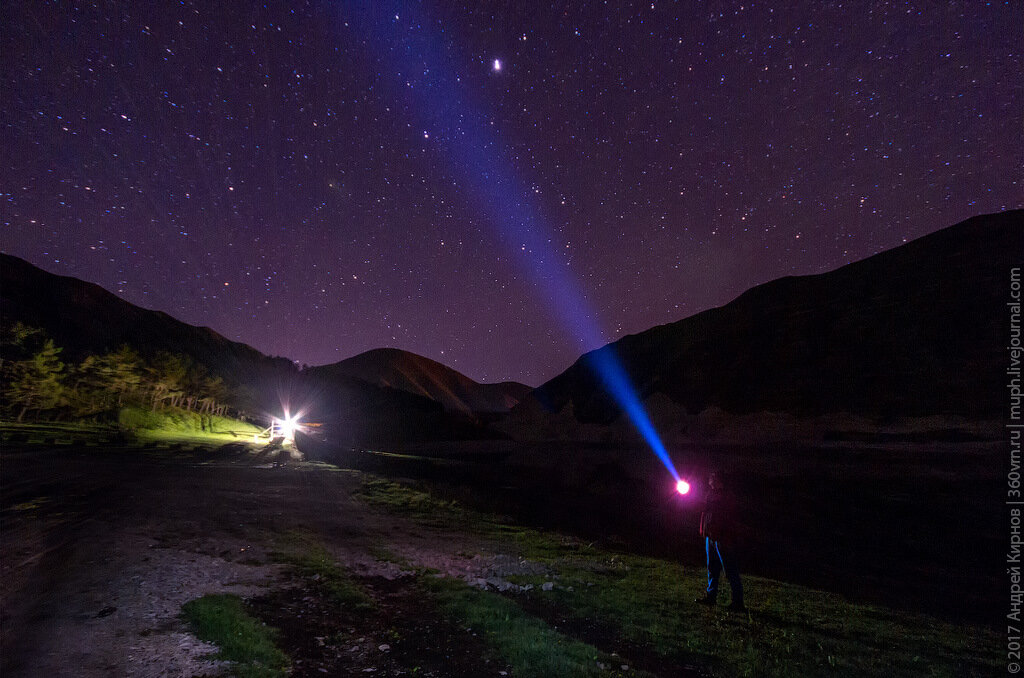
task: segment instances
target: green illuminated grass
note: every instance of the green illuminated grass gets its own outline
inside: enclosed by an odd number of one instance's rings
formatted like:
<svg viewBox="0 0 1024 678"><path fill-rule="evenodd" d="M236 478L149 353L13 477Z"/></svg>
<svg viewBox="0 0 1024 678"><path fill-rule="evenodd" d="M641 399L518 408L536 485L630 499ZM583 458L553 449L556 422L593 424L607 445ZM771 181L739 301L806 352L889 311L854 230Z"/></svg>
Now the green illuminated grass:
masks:
<svg viewBox="0 0 1024 678"><path fill-rule="evenodd" d="M443 520L445 525L464 525L468 527L477 526L491 517L465 510L455 502L438 499L428 492L367 475L363 477L363 483L356 495L368 503L391 512L412 517L424 523L438 523Z"/></svg>
<svg viewBox="0 0 1024 678"><path fill-rule="evenodd" d="M262 624L247 614L241 600L234 595L209 595L186 603L182 608L184 616L198 638L217 645L221 650L214 656L234 663L231 668L233 674L242 678L282 678L289 674L290 660L274 643L274 630Z"/></svg>
<svg viewBox="0 0 1024 678"><path fill-rule="evenodd" d="M606 551L572 538L509 524L501 519L431 497L428 492L370 478L364 485L362 496L371 505L408 516L428 527L448 525L488 540L495 551L514 554L545 565L548 575L508 577L513 583L535 585L523 601L557 616L610 627L621 643L645 649L673 662L708 666L721 675L752 676L924 676L992 676L1001 668L998 636L992 629L948 623L929 616L850 602L840 596L760 577L743 577L749 614L739 615L720 608L709 610L691 601L702 592L706 582L704 569L664 560ZM554 581L554 591L539 590L544 581ZM728 604L728 588L721 602Z"/></svg>
<svg viewBox="0 0 1024 678"><path fill-rule="evenodd" d="M176 408L168 408L157 412L131 407L121 408L119 415L119 426L123 429L132 432L140 441L155 442L171 442L186 441L219 443L238 442L251 442L254 436L262 431L250 423L214 415L204 415Z"/></svg>
<svg viewBox="0 0 1024 678"><path fill-rule="evenodd" d="M373 600L359 584L352 580L347 571L336 562L323 546L307 535L293 532L287 536L285 549L272 552L271 557L275 560L292 566L297 574L324 591L337 605L351 611L364 612L374 609Z"/></svg>
<svg viewBox="0 0 1024 678"><path fill-rule="evenodd" d="M0 441L24 444L89 445L105 444L126 445L132 441L164 443L200 443L223 444L237 442L252 442L254 435L261 433L261 429L249 423L214 415L203 415L178 408L167 408L156 412L136 407L125 407L116 412L116 421L113 421L114 413L88 420L63 422L41 422L23 423L0 421Z"/></svg>
<svg viewBox="0 0 1024 678"><path fill-rule="evenodd" d="M427 576L421 579L446 617L481 636L510 665L512 675L527 678L611 676L615 659L587 644L558 633L541 620L526 613L512 601L500 595L474 589L457 580ZM641 675L632 671L633 676Z"/></svg>

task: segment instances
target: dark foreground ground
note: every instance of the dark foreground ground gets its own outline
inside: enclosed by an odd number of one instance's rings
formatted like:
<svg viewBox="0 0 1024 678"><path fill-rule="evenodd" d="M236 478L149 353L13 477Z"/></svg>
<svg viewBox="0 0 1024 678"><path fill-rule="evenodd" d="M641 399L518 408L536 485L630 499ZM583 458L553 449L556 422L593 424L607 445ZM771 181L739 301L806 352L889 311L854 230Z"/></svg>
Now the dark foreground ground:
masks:
<svg viewBox="0 0 1024 678"><path fill-rule="evenodd" d="M204 676L233 670L210 656L217 649L196 639L180 614L183 604L209 594L230 593L244 600L252 616L280 630L278 644L291 660L290 675L531 676L516 648L497 640L483 621L468 623L474 610L512 604L504 619L524 615L553 645L586 655L587 671L539 669L532 675L669 676L724 675L888 675L893 666L906 675L988 675L998 657L993 633L961 617L983 618L997 609L933 604L952 624L921 615L849 604L842 599L752 576L747 582L751 614L743 618L692 608L703 577L700 564L676 557L688 538L658 539L659 532L686 535L690 508L659 509L662 492L658 503L596 486L597 502L571 491L543 498L540 484L507 483L483 489L456 482L434 487L434 498L388 485L367 496L367 475L297 462L278 469L272 459L241 445L194 450L47 448L4 449L0 482L0 676ZM951 595L986 600L986 591L965 591L986 555L976 549L954 549L950 538L969 525L956 498L964 478L988 479L975 461L946 461L959 471L935 469L934 506L900 510L876 532L880 506L903 506L909 501L900 484L807 462L799 473L764 460L733 476L740 487L773 468L761 497L766 510L750 526L787 519L789 528L751 542L751 566L770 574L794 559L818 559L823 567L791 570L797 580L831 582L872 596L918 567L919 586L900 600L905 607L923 599L922 591L945 588ZM444 502L454 496L534 523L594 535L593 544L486 522ZM330 571L309 566L309 552L348 575L368 606L336 604ZM825 481L851 489L835 514L820 514ZM434 590L438 573L494 599ZM615 487L613 458L595 480L583 472L581 478ZM870 534L878 534L876 555L846 551L848 544L871 545ZM891 494L889 502L859 502L875 487ZM666 560L628 555L632 550L671 556ZM653 486L633 477L636 493ZM602 498L601 490L618 497L617 505ZM939 561L929 548L951 557ZM693 454L691 468L705 463ZM787 542L786 532L804 536Z"/></svg>

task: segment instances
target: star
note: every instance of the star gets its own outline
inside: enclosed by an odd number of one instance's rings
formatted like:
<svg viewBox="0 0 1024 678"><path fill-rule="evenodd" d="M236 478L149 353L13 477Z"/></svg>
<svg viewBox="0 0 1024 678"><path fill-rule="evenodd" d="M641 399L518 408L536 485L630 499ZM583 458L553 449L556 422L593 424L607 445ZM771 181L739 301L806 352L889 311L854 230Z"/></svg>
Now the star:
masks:
<svg viewBox="0 0 1024 678"><path fill-rule="evenodd" d="M497 58L493 60L492 68L494 72L500 72L502 69L502 64L501 60Z"/></svg>

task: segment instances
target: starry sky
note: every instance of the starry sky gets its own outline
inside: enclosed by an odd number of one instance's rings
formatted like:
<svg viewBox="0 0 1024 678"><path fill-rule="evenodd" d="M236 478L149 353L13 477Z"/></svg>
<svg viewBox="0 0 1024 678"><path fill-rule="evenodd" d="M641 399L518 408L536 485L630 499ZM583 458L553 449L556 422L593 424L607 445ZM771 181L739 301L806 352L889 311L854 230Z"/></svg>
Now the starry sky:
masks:
<svg viewBox="0 0 1024 678"><path fill-rule="evenodd" d="M1 7L3 157L0 161L1 248L48 270L97 283L125 299L302 363L324 365L375 347L394 346L441 361L480 381L519 380L535 386L567 368L585 349L728 302L751 286L785 275L822 273L975 215L1022 206L1022 8L1015 2L533 2L281 2L277 3L137 2L64 3L10 0Z"/></svg>

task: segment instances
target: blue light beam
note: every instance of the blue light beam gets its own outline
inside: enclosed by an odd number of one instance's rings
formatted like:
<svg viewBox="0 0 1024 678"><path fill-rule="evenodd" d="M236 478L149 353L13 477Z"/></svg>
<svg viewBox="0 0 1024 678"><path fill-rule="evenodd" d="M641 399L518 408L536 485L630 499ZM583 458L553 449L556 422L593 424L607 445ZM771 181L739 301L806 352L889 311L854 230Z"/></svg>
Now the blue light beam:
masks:
<svg viewBox="0 0 1024 678"><path fill-rule="evenodd" d="M612 346L609 345L590 354L588 362L601 379L606 389L616 400L626 413L635 427L677 483L682 481L663 443L640 400L638 395Z"/></svg>
<svg viewBox="0 0 1024 678"><path fill-rule="evenodd" d="M515 173L515 158L498 137L493 120L486 120L469 97L465 84L455 75L451 64L484 64L461 55L440 21L430 21L410 3L377 2L345 6L344 16L377 45L379 77L386 71L391 77L382 77L396 103L419 118L419 127L429 132L449 173L462 185L498 238L514 254L534 282L551 292L543 298L555 318L566 326L567 334L585 352L607 343L591 309L569 269L568 262L550 246L540 206L525 183ZM631 381L611 345L592 352L588 364L677 483L680 478Z"/></svg>

